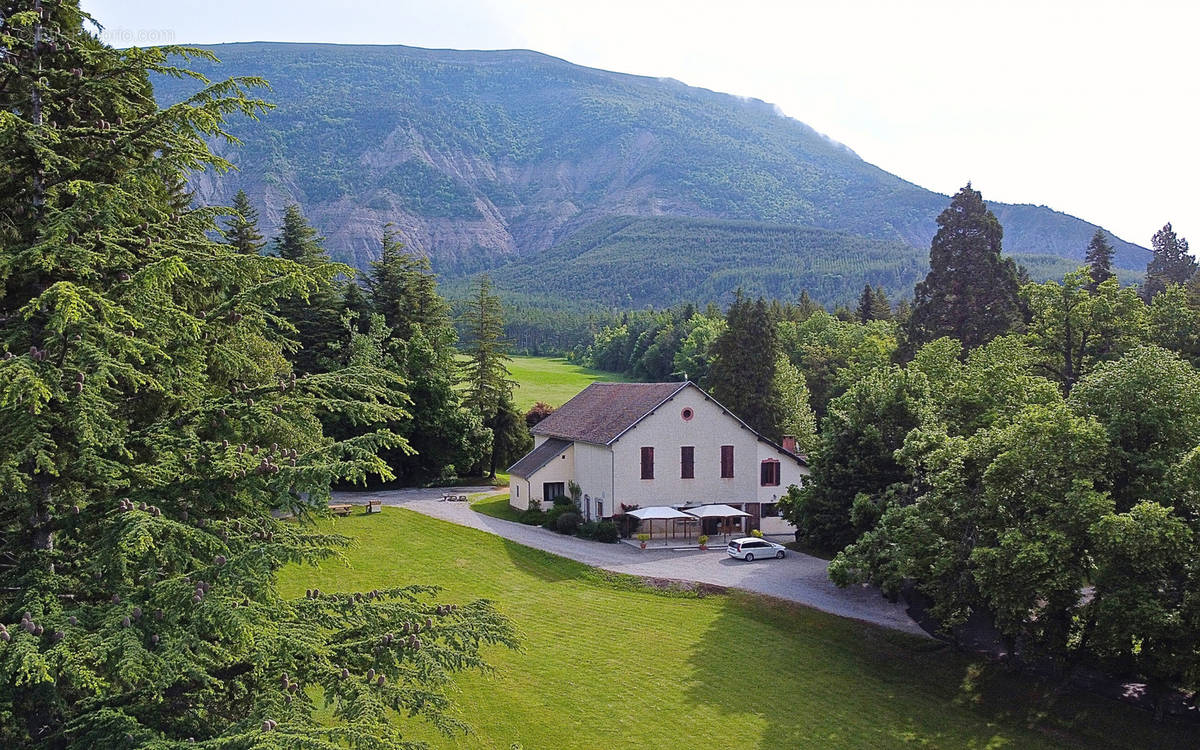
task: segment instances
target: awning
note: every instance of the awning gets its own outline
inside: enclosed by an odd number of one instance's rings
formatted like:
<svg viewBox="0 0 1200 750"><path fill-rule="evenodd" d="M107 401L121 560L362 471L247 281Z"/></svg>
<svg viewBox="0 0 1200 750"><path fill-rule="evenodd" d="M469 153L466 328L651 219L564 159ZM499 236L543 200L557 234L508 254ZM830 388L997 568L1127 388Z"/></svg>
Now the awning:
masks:
<svg viewBox="0 0 1200 750"><path fill-rule="evenodd" d="M723 504L713 504L709 505L703 505L691 508L684 508L682 511L696 518L717 518L740 517L749 517L750 514L727 505Z"/></svg>
<svg viewBox="0 0 1200 750"><path fill-rule="evenodd" d="M668 506L651 506L653 507L641 508L626 512L626 514L644 521L649 520L662 520L689 519L693 517Z"/></svg>
<svg viewBox="0 0 1200 750"><path fill-rule="evenodd" d="M651 537L653 536L653 521L659 520L675 522L681 520L694 521L695 517L677 510L668 506L653 506L627 511L626 515L636 518L640 521L648 522L648 531ZM664 522L664 541L666 533L667 526ZM670 528L674 528L674 523Z"/></svg>

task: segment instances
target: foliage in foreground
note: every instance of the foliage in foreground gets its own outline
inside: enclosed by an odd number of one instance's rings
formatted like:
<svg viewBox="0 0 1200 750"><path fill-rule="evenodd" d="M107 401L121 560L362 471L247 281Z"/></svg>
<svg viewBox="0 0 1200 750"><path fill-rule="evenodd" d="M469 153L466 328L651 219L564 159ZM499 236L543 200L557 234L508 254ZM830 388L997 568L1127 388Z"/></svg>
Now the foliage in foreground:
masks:
<svg viewBox="0 0 1200 750"><path fill-rule="evenodd" d="M1 22L0 152L0 371L0 543L5 585L0 591L0 745L15 747L207 747L401 747L408 734L387 718L391 712L422 717L443 730L455 729L444 690L452 672L484 666L478 649L486 643L513 643L510 627L485 600L451 605L426 586L382 587L368 592L284 598L275 587L277 571L286 564L319 562L341 554L349 540L315 529L309 522L324 512L331 482L389 474L376 451L404 443L387 431L372 430L340 443L322 435L321 420L333 413L363 426L402 419L403 384L364 351L339 372L296 377L287 358L294 329L275 313L280 298L320 294L344 267L259 256L210 241L218 212L190 209L179 187L190 170L229 168L205 147L205 138L229 140L223 117L261 112L253 78L208 83L194 97L160 112L153 103L147 75L188 76L168 59L206 53L177 48L113 51L85 31L77 3L10 2ZM315 701L332 707L332 720L317 722Z"/></svg>

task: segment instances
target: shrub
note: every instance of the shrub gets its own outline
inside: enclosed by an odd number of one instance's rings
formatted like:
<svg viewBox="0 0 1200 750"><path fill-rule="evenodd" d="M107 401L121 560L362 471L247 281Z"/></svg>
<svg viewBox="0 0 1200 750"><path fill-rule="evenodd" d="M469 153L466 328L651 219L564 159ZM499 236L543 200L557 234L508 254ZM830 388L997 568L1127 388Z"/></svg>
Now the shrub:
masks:
<svg viewBox="0 0 1200 750"><path fill-rule="evenodd" d="M757 529L753 529L750 533L751 536L757 538L762 538L763 534L761 530Z"/></svg>
<svg viewBox="0 0 1200 750"><path fill-rule="evenodd" d="M539 509L531 508L520 513L518 517L518 521L523 524L536 526L541 525L545 522L545 518L546 514Z"/></svg>
<svg viewBox="0 0 1200 750"><path fill-rule="evenodd" d="M580 514L580 509L571 503L561 504L556 501L553 507L543 514L543 526L548 529L558 531L557 522L562 515L569 513Z"/></svg>
<svg viewBox="0 0 1200 750"><path fill-rule="evenodd" d="M699 545L706 545L710 538L706 535L700 535L698 538Z"/></svg>
<svg viewBox="0 0 1200 750"><path fill-rule="evenodd" d="M560 515L556 520L555 529L558 533L565 534L574 534L579 527L583 520L580 514L573 511L569 511Z"/></svg>
<svg viewBox="0 0 1200 750"><path fill-rule="evenodd" d="M647 533L640 533L636 535L636 539L640 542L645 543L650 539L650 535Z"/></svg>
<svg viewBox="0 0 1200 750"><path fill-rule="evenodd" d="M587 521L582 523L576 531L576 536L586 539L594 539L598 525L597 521Z"/></svg>
<svg viewBox="0 0 1200 750"><path fill-rule="evenodd" d="M554 506L570 506L575 505L573 501L569 496L565 495L559 495L553 498L553 502Z"/></svg>
<svg viewBox="0 0 1200 750"><path fill-rule="evenodd" d="M611 521L602 521L597 523L593 537L597 542L611 543L615 543L619 540L617 526Z"/></svg>

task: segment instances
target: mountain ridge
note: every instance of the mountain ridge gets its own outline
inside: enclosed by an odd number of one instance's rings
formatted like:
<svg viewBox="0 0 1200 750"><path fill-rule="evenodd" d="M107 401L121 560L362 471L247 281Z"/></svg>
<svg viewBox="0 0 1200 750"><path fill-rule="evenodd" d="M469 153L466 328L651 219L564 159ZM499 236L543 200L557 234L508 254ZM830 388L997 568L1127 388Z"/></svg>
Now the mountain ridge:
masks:
<svg viewBox="0 0 1200 750"><path fill-rule="evenodd" d="M202 203L227 205L238 188L245 189L262 214L265 233L272 234L287 203L298 202L327 239L333 256L362 268L375 256L382 224L391 221L409 246L430 256L442 274L460 276L548 251L594 223L615 216L742 220L846 232L872 240L898 240L923 251L936 228L934 219L950 200L860 159L853 150L764 101L690 86L679 81L585 67L533 50L454 50L382 45L248 42L205 46L225 62L195 66L212 79L259 74L273 85L264 97L278 105L257 124L232 126L245 146L221 151L242 169L223 178L201 173L191 183ZM1006 251L1019 255L1050 255L1080 260L1096 224L1031 204L989 204L1006 228ZM1111 235L1120 268L1144 268L1148 251ZM188 93L188 83L160 78L154 82L160 101L170 104Z"/></svg>

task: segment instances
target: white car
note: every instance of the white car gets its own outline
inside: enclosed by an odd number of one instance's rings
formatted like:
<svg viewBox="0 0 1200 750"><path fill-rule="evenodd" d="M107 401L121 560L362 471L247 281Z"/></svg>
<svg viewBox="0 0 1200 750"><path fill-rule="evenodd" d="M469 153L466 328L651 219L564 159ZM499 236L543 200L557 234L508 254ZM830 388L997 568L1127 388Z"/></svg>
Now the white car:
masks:
<svg viewBox="0 0 1200 750"><path fill-rule="evenodd" d="M782 545L759 538L753 537L747 537L731 541L726 548L729 556L747 561L752 561L757 558L764 558L773 557L781 559L785 557L786 548Z"/></svg>

